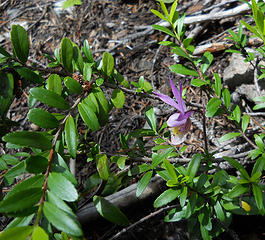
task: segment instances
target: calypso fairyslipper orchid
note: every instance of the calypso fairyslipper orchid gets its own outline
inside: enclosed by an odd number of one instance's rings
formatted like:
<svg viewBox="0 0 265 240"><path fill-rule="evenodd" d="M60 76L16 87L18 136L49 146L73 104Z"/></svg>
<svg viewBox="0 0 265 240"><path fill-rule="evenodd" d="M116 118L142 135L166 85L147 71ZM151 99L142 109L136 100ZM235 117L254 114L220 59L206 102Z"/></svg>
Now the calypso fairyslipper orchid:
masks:
<svg viewBox="0 0 265 240"><path fill-rule="evenodd" d="M172 129L170 129L171 133L171 140L172 144L177 145L182 143L185 139L186 134L190 128L191 122L190 118L189 118L193 113L193 111L187 111L186 105L185 104L182 98L182 85L181 83L179 89L176 88L173 83L171 79L169 78L172 91L175 98L175 100L166 95L160 93L152 92L155 94L164 102L170 105L178 110L178 112L171 115L167 121L167 125Z"/></svg>

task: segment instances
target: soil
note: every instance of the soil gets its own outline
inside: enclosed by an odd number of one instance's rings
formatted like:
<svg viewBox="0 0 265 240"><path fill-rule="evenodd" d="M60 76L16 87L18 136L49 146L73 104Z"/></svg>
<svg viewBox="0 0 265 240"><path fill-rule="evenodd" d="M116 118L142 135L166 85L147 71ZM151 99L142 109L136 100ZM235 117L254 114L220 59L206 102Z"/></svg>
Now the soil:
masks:
<svg viewBox="0 0 265 240"><path fill-rule="evenodd" d="M182 82L187 88L187 101L199 104L203 103L203 96L194 88L189 87L191 78L175 75L169 70L169 66L176 63L176 60L168 47L159 47L158 42L164 40L165 35L157 31L152 31L146 35L142 33L151 25L157 23L159 19L150 10L159 8L155 0L83 0L82 6L77 6L70 9L62 10L55 0L20 1L16 0L0 0L0 45L8 51L12 52L9 34L12 24L20 24L26 28L30 39L30 57L28 63L43 67L47 66L48 62L43 54L53 55L55 49L59 47L63 37L67 37L82 47L84 40L89 40L95 59L100 59L104 51L108 51L115 57L115 68L130 81L138 81L140 76L144 76L145 80L153 84L155 89L163 93L171 94L168 81L170 75L176 84ZM156 106L161 113L158 117L158 122L163 123L168 117L171 109L165 109L161 102L152 100L135 95L128 95L123 109L112 111L107 125L96 134L89 136L89 141L98 141L101 146L101 150L110 154L118 152L120 148L119 133L125 135L135 129L142 128L145 124L145 109L151 105ZM186 226L186 222L174 223L165 223L163 219L165 212L138 225L131 230L121 235L118 239L163 239L167 240L188 239ZM237 25L242 16L205 23L203 29L193 41L194 46L212 42L217 42L227 34L227 30ZM260 240L265 238L264 218L260 217L249 219L235 216L231 226L239 235L241 239ZM27 98L23 95L15 99L8 114L11 119L19 124L18 129L30 129L34 127L25 119L28 111ZM195 114L191 132L188 136L186 141L189 145L186 158L197 152L201 152L204 146L201 126L199 122L199 115ZM201 14L208 8L222 2L218 0L208 1L178 0L179 12L189 15ZM109 239L123 228L105 222L98 227L84 226L88 239ZM77 177L80 191L84 190L88 177L95 172L94 165L86 162L86 156L80 155L77 159ZM228 66L230 54L223 51L213 52L214 60L210 71L217 72L222 76L224 69ZM135 222L153 212L152 201L138 207L130 217L131 222ZM209 126L214 139L229 131L229 127L223 119L218 119L223 131L219 131L220 127L210 127L216 125L216 122L209 122ZM10 220L2 216L0 229L3 229ZM241 3L234 1L226 1L231 3L223 6L228 9ZM196 26L191 24L187 28L187 33L191 32ZM246 230L244 223L253 223L250 229ZM228 235L224 234L217 239L230 239ZM209 150L214 150L217 146L212 143ZM80 131L84 130L86 126L81 126ZM107 96L110 93L106 89Z"/></svg>

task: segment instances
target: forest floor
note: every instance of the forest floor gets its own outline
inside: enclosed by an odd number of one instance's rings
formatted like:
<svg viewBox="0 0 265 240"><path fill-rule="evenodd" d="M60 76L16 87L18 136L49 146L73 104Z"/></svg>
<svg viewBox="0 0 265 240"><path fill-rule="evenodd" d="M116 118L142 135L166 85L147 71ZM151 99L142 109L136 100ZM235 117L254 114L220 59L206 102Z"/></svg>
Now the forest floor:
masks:
<svg viewBox="0 0 265 240"><path fill-rule="evenodd" d="M198 89L190 87L191 78L173 74L169 69L170 65L175 64L176 60L168 47L161 46L157 43L165 39L165 35L159 31L150 30L150 26L160 21L150 10L159 8L155 0L83 0L81 5L70 9L62 10L55 0L39 0L35 1L25 0L0 0L0 45L8 51L12 51L9 33L12 24L21 24L27 31L31 42L29 63L47 67L48 61L42 54L53 55L55 49L59 47L63 37L67 37L81 47L85 39L89 41L95 59L100 59L104 51L110 52L115 60L115 68L130 81L138 82L141 76L153 85L154 90L167 94L171 94L171 89L169 83L170 76L176 84L181 82L187 89L187 102L201 104L204 100ZM145 124L145 108L151 104L159 110L158 119L161 124L168 118L171 109L165 109L161 102L149 99L136 95L128 95L123 109L113 111L108 124L90 139L97 140L100 144L103 152L114 153L120 150L119 133L126 134L135 129L142 128ZM216 20L212 19L199 23L193 22L187 26L187 34L193 34L193 45L198 46L208 44L223 43L225 38L228 34L227 30L232 29L236 30L240 19L244 19L247 12L241 14ZM121 235L118 239L187 239L185 222L177 223L164 223L163 219L165 212L138 225L133 229ZM242 2L238 1L205 0L201 1L185 0L178 0L178 11L189 16L198 16L211 12L225 10L239 6ZM231 227L239 234L240 239L260 240L265 238L264 218L245 217L245 218L235 216ZM10 118L19 123L21 129L29 129L33 127L26 119L28 109L27 98L23 95L14 101L9 113ZM201 152L204 148L203 139L199 117L195 115L193 121L192 128L185 143L189 145L187 152L187 157L197 152ZM228 46L224 45L219 49L208 47L215 57L209 72L216 72L223 76L225 68L229 65L231 53L224 52ZM109 239L123 228L108 224L99 228L87 226L88 239ZM79 157L77 164L77 178L81 189L85 187L87 179L94 170L85 158ZM222 118L215 122L208 122L209 131L213 135L208 137L213 142L229 130L229 126ZM130 218L135 222L153 212L152 202L148 204L139 205ZM213 152L218 146L214 143L209 147ZM230 239L226 234L217 239ZM10 220L2 221L2 228Z"/></svg>

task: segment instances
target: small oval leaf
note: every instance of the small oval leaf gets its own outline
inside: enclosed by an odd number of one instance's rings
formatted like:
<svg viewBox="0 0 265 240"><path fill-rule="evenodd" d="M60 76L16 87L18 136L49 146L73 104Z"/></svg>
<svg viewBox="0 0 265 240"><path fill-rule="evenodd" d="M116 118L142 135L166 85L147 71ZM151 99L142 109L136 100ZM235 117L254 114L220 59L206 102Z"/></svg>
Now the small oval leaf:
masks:
<svg viewBox="0 0 265 240"><path fill-rule="evenodd" d="M70 115L67 119L66 121L64 133L65 133L65 138L66 144L68 148L70 155L74 158L76 158L77 144L77 132L74 120L72 116Z"/></svg>
<svg viewBox="0 0 265 240"><path fill-rule="evenodd" d="M111 96L111 100L113 104L116 108L122 108L125 102L125 96L122 90L120 89L114 89Z"/></svg>
<svg viewBox="0 0 265 240"><path fill-rule="evenodd" d="M82 94L83 90L81 85L74 79L68 76L64 78L64 83L65 85L71 92L79 94Z"/></svg>
<svg viewBox="0 0 265 240"><path fill-rule="evenodd" d="M78 105L78 109L81 116L81 117L87 126L89 128L94 131L96 131L98 130L100 126L99 125L98 119L96 115L93 111L88 105L83 103L79 103Z"/></svg>

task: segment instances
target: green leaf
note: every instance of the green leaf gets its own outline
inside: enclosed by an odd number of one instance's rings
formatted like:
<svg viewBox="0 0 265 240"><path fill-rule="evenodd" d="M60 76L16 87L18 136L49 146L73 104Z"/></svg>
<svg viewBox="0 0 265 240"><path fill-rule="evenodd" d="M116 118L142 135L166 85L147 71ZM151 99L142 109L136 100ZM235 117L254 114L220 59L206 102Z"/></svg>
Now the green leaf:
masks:
<svg viewBox="0 0 265 240"><path fill-rule="evenodd" d="M103 55L102 61L103 63L102 68L105 74L109 77L112 75L114 67L114 60L113 56L109 53L108 52L104 52Z"/></svg>
<svg viewBox="0 0 265 240"><path fill-rule="evenodd" d="M252 171L251 176L259 172L262 172L265 168L265 155L263 154L262 156L257 159L253 167Z"/></svg>
<svg viewBox="0 0 265 240"><path fill-rule="evenodd" d="M12 220L5 228L6 231L8 229L11 228L24 226L28 226L31 222L35 214L30 215L25 217L17 217Z"/></svg>
<svg viewBox="0 0 265 240"><path fill-rule="evenodd" d="M82 94L83 93L83 89L81 85L74 79L68 76L64 78L64 83L65 85L68 89L69 90L74 93L78 94Z"/></svg>
<svg viewBox="0 0 265 240"><path fill-rule="evenodd" d="M169 189L165 191L154 201L154 207L156 208L161 207L165 205L166 205L174 200L179 196L180 192L179 190Z"/></svg>
<svg viewBox="0 0 265 240"><path fill-rule="evenodd" d="M231 96L229 91L226 87L222 92L223 100L225 105L227 109L230 107L231 100Z"/></svg>
<svg viewBox="0 0 265 240"><path fill-rule="evenodd" d="M190 162L189 163L187 170L187 176L189 176L189 180L190 179L192 180L195 176L199 168L201 160L201 154L195 154L192 158Z"/></svg>
<svg viewBox="0 0 265 240"><path fill-rule="evenodd" d="M82 50L84 53L89 63L93 63L94 61L90 47L88 40L86 40L84 41L84 45L82 49Z"/></svg>
<svg viewBox="0 0 265 240"><path fill-rule="evenodd" d="M104 82L104 79L102 78L97 78L96 80L96 84L99 88Z"/></svg>
<svg viewBox="0 0 265 240"><path fill-rule="evenodd" d="M258 184L254 183L252 184L252 188L254 196L257 206L257 207L262 215L264 215L265 211L264 205L263 202L264 198L263 200L263 194L261 189Z"/></svg>
<svg viewBox="0 0 265 240"><path fill-rule="evenodd" d="M43 103L56 108L66 110L64 109L69 109L70 107L69 105L63 97L52 91L41 88L31 88L30 91L31 95L35 98Z"/></svg>
<svg viewBox="0 0 265 240"><path fill-rule="evenodd" d="M47 194L47 201L52 204L56 206L62 210L68 213L69 214L74 216L74 214L71 208L61 199L57 196L55 195L57 194L50 191L48 191Z"/></svg>
<svg viewBox="0 0 265 240"><path fill-rule="evenodd" d="M22 226L18 227L10 228L4 231L0 234L0 240L27 240L30 235L32 234L33 228L32 226Z"/></svg>
<svg viewBox="0 0 265 240"><path fill-rule="evenodd" d="M12 57L12 55L7 52L4 48L0 47L0 54L1 54L6 57Z"/></svg>
<svg viewBox="0 0 265 240"><path fill-rule="evenodd" d="M156 119L155 115L154 110L151 106L145 113L147 122L148 124L155 133L157 131L156 126Z"/></svg>
<svg viewBox="0 0 265 240"><path fill-rule="evenodd" d="M65 2L64 0L62 7L63 9L71 7L75 5L81 5L82 3L82 1L80 0L66 0Z"/></svg>
<svg viewBox="0 0 265 240"><path fill-rule="evenodd" d="M23 160L22 162L21 162L14 166L6 172L4 177L8 184L9 185L10 185L14 182L14 178L20 175L25 172L25 164Z"/></svg>
<svg viewBox="0 0 265 240"><path fill-rule="evenodd" d="M167 17L166 19L163 14L156 10L152 9L151 8L151 12L161 19L165 21L167 21Z"/></svg>
<svg viewBox="0 0 265 240"><path fill-rule="evenodd" d="M241 118L241 111L238 105L236 105L235 109L233 111L233 117L236 122L239 123Z"/></svg>
<svg viewBox="0 0 265 240"><path fill-rule="evenodd" d="M82 103L79 103L78 105L78 109L81 116L81 117L89 129L94 130L92 131L96 131L98 130L100 126L99 125L98 119L96 115L92 109L86 104Z"/></svg>
<svg viewBox="0 0 265 240"><path fill-rule="evenodd" d="M92 76L92 70L91 63L84 63L83 72L83 77L85 81L90 81Z"/></svg>
<svg viewBox="0 0 265 240"><path fill-rule="evenodd" d="M229 133L228 133L221 137L219 140L220 143L226 141L230 140L236 137L241 135L241 133L237 132L231 132Z"/></svg>
<svg viewBox="0 0 265 240"><path fill-rule="evenodd" d="M130 84L129 83L127 79L126 81L126 78L115 69L114 68L113 76L120 84L129 89L130 88Z"/></svg>
<svg viewBox="0 0 265 240"><path fill-rule="evenodd" d="M211 98L206 107L206 117L213 117L218 110L220 105L222 104L222 101L220 99L216 98Z"/></svg>
<svg viewBox="0 0 265 240"><path fill-rule="evenodd" d="M222 88L221 79L219 75L220 74L214 73L215 83L213 86L213 88L216 94L220 99L221 96L221 92Z"/></svg>
<svg viewBox="0 0 265 240"><path fill-rule="evenodd" d="M14 165L18 163L19 163L19 159L12 155L8 154L3 154L0 158L0 159L4 161L9 165Z"/></svg>
<svg viewBox="0 0 265 240"><path fill-rule="evenodd" d="M154 171L149 171L145 173L138 183L136 193L136 197L139 197L144 191L148 185L151 179L153 172Z"/></svg>
<svg viewBox="0 0 265 240"><path fill-rule="evenodd" d="M264 109L265 107L265 103L261 103L256 105L253 107L253 111L254 110Z"/></svg>
<svg viewBox="0 0 265 240"><path fill-rule="evenodd" d="M98 119L101 126L104 126L106 123L108 119L109 107L108 101L107 100L104 94L100 88L101 87L93 87L92 92L96 98L98 102L99 110Z"/></svg>
<svg viewBox="0 0 265 240"><path fill-rule="evenodd" d="M40 188L31 188L29 189L23 190L15 192L15 193L1 201L0 204L0 212L8 213L13 212L21 211L25 209L29 208L35 205L40 199L42 195L42 189Z"/></svg>
<svg viewBox="0 0 265 240"><path fill-rule="evenodd" d="M148 93L152 93L152 86L149 82L144 80L143 86L143 90Z"/></svg>
<svg viewBox="0 0 265 240"><path fill-rule="evenodd" d="M15 69L17 73L25 79L30 83L42 84L44 81L44 79L39 75L34 72L28 68L26 67L20 67Z"/></svg>
<svg viewBox="0 0 265 240"><path fill-rule="evenodd" d="M43 211L44 215L52 225L56 227L57 229L62 231L72 236L80 237L83 235L80 224L79 223L76 218L52 204L48 202L44 202Z"/></svg>
<svg viewBox="0 0 265 240"><path fill-rule="evenodd" d="M119 168L122 170L125 168L126 159L127 161L128 157L126 156L111 156L110 160L112 161L110 162L116 162Z"/></svg>
<svg viewBox="0 0 265 240"><path fill-rule="evenodd" d="M179 74L187 75L192 76L198 77L199 76L198 72L197 72L194 70L186 67L181 64L176 64L172 65L168 68L173 72Z"/></svg>
<svg viewBox="0 0 265 240"><path fill-rule="evenodd" d="M159 31L166 33L166 34L171 36L175 38L175 37L174 33L167 28L163 26L157 25L152 25L152 28Z"/></svg>
<svg viewBox="0 0 265 240"><path fill-rule="evenodd" d="M248 187L241 185L236 185L236 186L232 188L232 190L228 192L227 196L232 199L237 197L247 192L249 192L249 191Z"/></svg>
<svg viewBox="0 0 265 240"><path fill-rule="evenodd" d="M61 60L64 67L68 72L73 73L73 67L72 63L73 55L73 46L71 42L68 38L63 38L61 44Z"/></svg>
<svg viewBox="0 0 265 240"><path fill-rule="evenodd" d="M62 91L62 81L59 75L55 74L51 74L48 79L47 82L47 89L56 93L59 95L61 95Z"/></svg>
<svg viewBox="0 0 265 240"><path fill-rule="evenodd" d="M158 153L160 154L154 153L152 156L152 168L154 168L158 165L163 161L163 159L167 158L173 151L175 149L172 147L167 148L165 151Z"/></svg>
<svg viewBox="0 0 265 240"><path fill-rule="evenodd" d="M166 7L164 2L167 2L169 0L164 0L162 1L160 0L160 4L161 8L165 15L168 20L169 18L169 14Z"/></svg>
<svg viewBox="0 0 265 240"><path fill-rule="evenodd" d="M239 170L243 177L248 180L250 179L249 175L243 166L237 161L232 158L228 157L224 157L222 158L230 164L230 165L234 167L238 170Z"/></svg>
<svg viewBox="0 0 265 240"><path fill-rule="evenodd" d="M57 128L59 125L59 121L50 113L42 109L38 108L35 108L30 110L27 116L28 119L36 125L42 128Z"/></svg>
<svg viewBox="0 0 265 240"><path fill-rule="evenodd" d="M178 178L176 174L175 168L174 167L168 160L164 158L163 161L165 168L167 171L171 179L177 183L178 182Z"/></svg>
<svg viewBox="0 0 265 240"><path fill-rule="evenodd" d="M191 60L191 58L181 47L177 46L173 46L172 52L178 55L179 56L186 58L190 60ZM160 43L161 45L161 42Z"/></svg>
<svg viewBox="0 0 265 240"><path fill-rule="evenodd" d="M175 0L171 7L169 16L170 16L169 20L172 22L174 18L177 6L177 4L178 0Z"/></svg>
<svg viewBox="0 0 265 240"><path fill-rule="evenodd" d="M14 53L18 58L21 62L26 63L27 59L28 59L29 49L29 43L27 33L25 29L19 25L12 25L11 30L11 40L13 47L13 51Z"/></svg>
<svg viewBox="0 0 265 240"><path fill-rule="evenodd" d="M94 196L93 199L94 206L95 206L100 215L109 221L114 223L118 225L124 226L129 225L129 221L125 215L121 212L119 208L118 208L108 201L102 197L98 196Z"/></svg>
<svg viewBox="0 0 265 240"><path fill-rule="evenodd" d="M45 172L48 166L48 159L42 156L30 156L30 157L26 159L26 170L30 173L38 174L39 173Z"/></svg>
<svg viewBox="0 0 265 240"><path fill-rule="evenodd" d="M48 139L40 132L18 131L20 132L12 132L8 134L5 135L2 139L3 141L18 145L26 147L32 147L44 150L48 150L52 148L52 144L49 139Z"/></svg>
<svg viewBox="0 0 265 240"><path fill-rule="evenodd" d="M208 69L211 64L213 60L213 56L210 52L206 51L203 55L201 59L202 64L201 65L201 69L202 73L205 73L207 69Z"/></svg>
<svg viewBox="0 0 265 240"><path fill-rule="evenodd" d="M106 154L97 154L95 157L97 168L97 170L101 179L106 180L108 180L110 173L109 168L108 159Z"/></svg>
<svg viewBox="0 0 265 240"><path fill-rule="evenodd" d="M196 87L200 87L204 85L206 85L210 84L205 81L200 79L195 78L197 79L192 79L191 84L191 85Z"/></svg>
<svg viewBox="0 0 265 240"><path fill-rule="evenodd" d="M248 115L246 114L244 114L242 118L241 128L243 132L243 134L246 130L248 126L250 119Z"/></svg>
<svg viewBox="0 0 265 240"><path fill-rule="evenodd" d="M2 71L0 71L0 80L1 78L0 85L0 100L1 104L0 105L0 116L4 116L7 112L13 100L14 83L14 79L12 74L8 73L8 74Z"/></svg>
<svg viewBox="0 0 265 240"><path fill-rule="evenodd" d="M259 149L263 152L264 152L264 148L265 146L263 140L259 135L255 134L254 133L255 142Z"/></svg>
<svg viewBox="0 0 265 240"><path fill-rule="evenodd" d="M217 218L222 222L224 222L226 218L225 213L222 207L222 206L218 200L214 206L214 208Z"/></svg>
<svg viewBox="0 0 265 240"><path fill-rule="evenodd" d="M60 198L63 200L70 202L76 201L78 197L78 195L77 191L72 183L61 174L59 173L51 172L48 178L48 186L50 190Z"/></svg>
<svg viewBox="0 0 265 240"><path fill-rule="evenodd" d="M31 238L33 240L49 240L49 237L47 233L39 226L35 226L33 230L33 232Z"/></svg>
<svg viewBox="0 0 265 240"><path fill-rule="evenodd" d="M38 175L31 177L25 180L14 186L12 190L9 192L8 193L5 198L7 199L13 195L25 190L32 188L42 188L44 181L44 176L42 175Z"/></svg>
<svg viewBox="0 0 265 240"><path fill-rule="evenodd" d="M70 154L73 158L76 158L77 144L77 132L75 123L73 117L70 115L67 119L65 124L65 128L64 132L65 134L65 138L66 144Z"/></svg>
<svg viewBox="0 0 265 240"><path fill-rule="evenodd" d="M79 74L83 74L84 62L81 51L80 50L78 46L76 45L78 44L72 43L73 45L73 58L78 71L81 73Z"/></svg>
<svg viewBox="0 0 265 240"><path fill-rule="evenodd" d="M253 27L247 23L242 20L240 20L241 25L242 24L249 30L256 35L256 36L264 41L264 39L256 27Z"/></svg>
<svg viewBox="0 0 265 240"><path fill-rule="evenodd" d="M122 90L117 88L112 91L111 100L113 104L116 108L122 108L125 102L125 96Z"/></svg>
<svg viewBox="0 0 265 240"><path fill-rule="evenodd" d="M91 91L88 95L82 102L83 103L89 106L94 113L98 114L99 112L99 107L98 102L95 96Z"/></svg>

